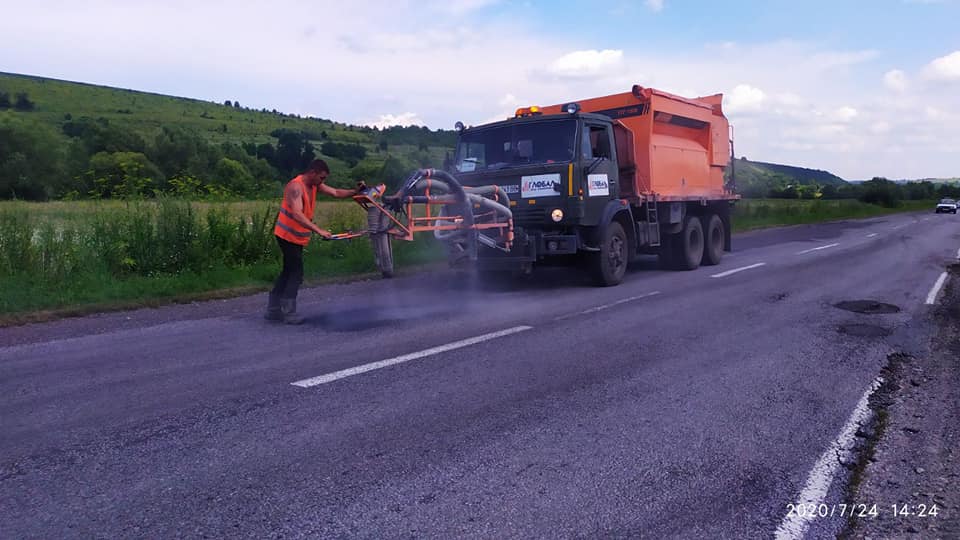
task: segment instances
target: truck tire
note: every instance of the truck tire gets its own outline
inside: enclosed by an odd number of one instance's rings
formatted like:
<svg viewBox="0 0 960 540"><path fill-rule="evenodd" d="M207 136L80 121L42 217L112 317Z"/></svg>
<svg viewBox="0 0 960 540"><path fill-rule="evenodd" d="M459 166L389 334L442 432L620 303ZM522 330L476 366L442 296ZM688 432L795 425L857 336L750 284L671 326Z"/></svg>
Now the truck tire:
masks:
<svg viewBox="0 0 960 540"><path fill-rule="evenodd" d="M703 258L701 264L706 266L719 264L723 255L725 234L723 223L718 214L710 214L704 217L704 241Z"/></svg>
<svg viewBox="0 0 960 540"><path fill-rule="evenodd" d="M683 229L673 246L675 249L675 257L678 270L693 270L699 267L703 258L704 252L704 242L703 227L699 218L695 216L688 215L685 220Z"/></svg>
<svg viewBox="0 0 960 540"><path fill-rule="evenodd" d="M600 245L600 251L593 254L592 264L594 277L599 286L611 286L619 284L622 280L625 274L628 262L629 252L626 233L619 222L613 221L605 227Z"/></svg>
<svg viewBox="0 0 960 540"><path fill-rule="evenodd" d="M378 233L370 236L375 262L378 269L384 278L392 278L394 275L394 266L390 234L384 233Z"/></svg>

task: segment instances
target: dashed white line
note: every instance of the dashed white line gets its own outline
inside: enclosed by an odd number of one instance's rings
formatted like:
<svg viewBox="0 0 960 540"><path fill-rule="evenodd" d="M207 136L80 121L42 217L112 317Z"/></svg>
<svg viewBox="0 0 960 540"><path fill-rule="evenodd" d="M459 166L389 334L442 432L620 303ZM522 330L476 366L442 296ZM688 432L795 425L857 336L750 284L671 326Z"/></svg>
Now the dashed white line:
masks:
<svg viewBox="0 0 960 540"><path fill-rule="evenodd" d="M942 288L945 283L948 276L947 272L943 272L939 277L933 287L928 294L926 300L926 305L931 305L935 303L938 294Z"/></svg>
<svg viewBox="0 0 960 540"><path fill-rule="evenodd" d="M877 233L871 233L866 236L867 238L871 238L876 236L879 234Z"/></svg>
<svg viewBox="0 0 960 540"><path fill-rule="evenodd" d="M841 464L849 460L851 449L857 430L870 414L869 399L872 394L882 384L883 379L879 377L874 380L861 397L848 421L843 427L839 435L823 453L814 465L801 492L795 502L806 507L818 507L823 501L837 471ZM775 539L780 540L802 539L812 520L817 517L817 512L790 512L783 519L775 532Z"/></svg>
<svg viewBox="0 0 960 540"><path fill-rule="evenodd" d="M384 360L350 368L307 379L296 381L290 384L298 387L307 388L331 382L348 377L410 361L477 344L486 341L532 329L532 326L518 326L466 339L408 354L403 355Z"/></svg>
<svg viewBox="0 0 960 540"><path fill-rule="evenodd" d="M608 309L615 306L645 298L660 294L659 290L652 292L626 298L607 304L601 305L578 312L561 316L554 319L558 321L571 318L576 316L593 313Z"/></svg>
<svg viewBox="0 0 960 540"><path fill-rule="evenodd" d="M892 229L894 230L898 229L907 225L908 224L901 224L899 225L893 226Z"/></svg>
<svg viewBox="0 0 960 540"><path fill-rule="evenodd" d="M746 266L723 272L709 276L712 278L720 278L724 277L743 271L759 267L766 265L766 263L762 262L747 266Z"/></svg>
<svg viewBox="0 0 960 540"><path fill-rule="evenodd" d="M841 244L838 243L832 243L834 244L830 244L809 249L799 252L796 253L799 254L804 254L809 253L815 251L822 250L834 247L835 247Z"/></svg>
<svg viewBox="0 0 960 540"><path fill-rule="evenodd" d="M959 260L960 258L960 250L958 250L957 257Z"/></svg>

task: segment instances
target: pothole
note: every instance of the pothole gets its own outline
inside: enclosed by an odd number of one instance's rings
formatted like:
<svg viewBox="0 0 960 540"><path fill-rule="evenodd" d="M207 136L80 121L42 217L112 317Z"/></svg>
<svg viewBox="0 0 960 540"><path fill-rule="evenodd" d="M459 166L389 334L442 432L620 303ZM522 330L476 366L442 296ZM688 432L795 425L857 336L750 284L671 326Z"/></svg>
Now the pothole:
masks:
<svg viewBox="0 0 960 540"><path fill-rule="evenodd" d="M860 337L884 337L890 335L891 331L887 328L875 325L854 323L852 324L839 325L838 331L848 335Z"/></svg>
<svg viewBox="0 0 960 540"><path fill-rule="evenodd" d="M896 313L901 311L898 306L873 300L855 300L839 302L834 307L852 312L864 314L885 314Z"/></svg>

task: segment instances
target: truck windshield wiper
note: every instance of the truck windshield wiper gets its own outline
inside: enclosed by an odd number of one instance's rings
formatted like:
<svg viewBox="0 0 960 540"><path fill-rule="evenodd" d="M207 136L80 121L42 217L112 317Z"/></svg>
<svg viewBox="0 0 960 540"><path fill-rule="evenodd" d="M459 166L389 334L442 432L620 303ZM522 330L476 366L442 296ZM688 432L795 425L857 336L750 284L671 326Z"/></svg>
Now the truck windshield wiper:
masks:
<svg viewBox="0 0 960 540"><path fill-rule="evenodd" d="M586 170L586 174L590 174L597 165L604 159L606 158L603 157L595 157L587 167Z"/></svg>

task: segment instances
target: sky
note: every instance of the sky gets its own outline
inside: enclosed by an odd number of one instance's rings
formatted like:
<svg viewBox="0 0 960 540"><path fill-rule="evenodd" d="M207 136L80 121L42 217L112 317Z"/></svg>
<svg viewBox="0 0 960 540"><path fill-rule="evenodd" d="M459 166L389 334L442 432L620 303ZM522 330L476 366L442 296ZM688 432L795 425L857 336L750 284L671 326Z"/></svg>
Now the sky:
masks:
<svg viewBox="0 0 960 540"><path fill-rule="evenodd" d="M790 0L699 2L689 0L589 1L486 0L340 1L273 0L269 2L171 0L146 2L112 0L11 2L0 9L0 70L216 101L237 100L244 105L367 125L416 124L449 129L459 120L471 126L508 117L519 106L551 104L628 91L634 83L691 97L724 93L724 108L734 127L738 157L828 170L847 179L955 177L960 175L960 0Z"/></svg>

